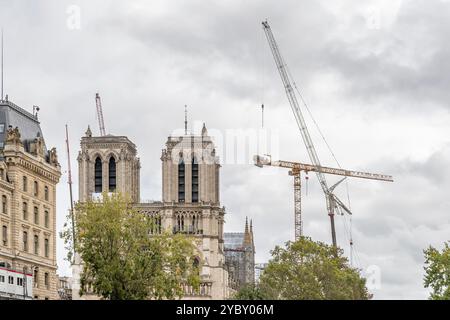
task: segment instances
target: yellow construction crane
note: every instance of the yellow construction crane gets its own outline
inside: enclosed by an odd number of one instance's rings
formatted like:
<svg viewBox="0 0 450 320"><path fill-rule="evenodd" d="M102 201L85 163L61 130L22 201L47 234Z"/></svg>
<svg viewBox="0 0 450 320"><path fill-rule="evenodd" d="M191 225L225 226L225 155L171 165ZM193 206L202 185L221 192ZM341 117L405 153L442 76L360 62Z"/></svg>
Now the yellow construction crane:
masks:
<svg viewBox="0 0 450 320"><path fill-rule="evenodd" d="M297 240L303 236L303 227L301 211L301 172L320 172L324 174L329 174L343 176L345 177L328 189L330 198L331 213L335 210L343 210L350 214L352 214L350 210L333 194L334 188L347 177L352 177L375 180L382 181L393 182L393 177L389 175L379 174L357 171L348 170L337 168L318 166L295 162L278 160L272 161L271 156L267 155L263 156L259 155L254 155L254 164L259 167L268 166L280 167L290 169L289 174L294 177L294 202L295 224L295 240ZM333 236L334 242L336 237L334 226L334 219L331 219ZM331 215L330 218L334 218Z"/></svg>

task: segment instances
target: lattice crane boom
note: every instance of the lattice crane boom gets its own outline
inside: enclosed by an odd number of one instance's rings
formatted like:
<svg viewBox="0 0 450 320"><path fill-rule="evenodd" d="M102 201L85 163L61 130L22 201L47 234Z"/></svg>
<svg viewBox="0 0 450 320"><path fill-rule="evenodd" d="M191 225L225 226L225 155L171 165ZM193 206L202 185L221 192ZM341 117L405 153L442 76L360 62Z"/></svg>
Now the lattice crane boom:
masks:
<svg viewBox="0 0 450 320"><path fill-rule="evenodd" d="M327 167L321 166L315 166L310 164L306 164L297 162L284 161L280 160L272 161L270 156L264 156L256 155L255 158L255 165L262 167L263 165L281 167L291 169L297 169L301 171L308 172L315 172L320 171L326 174L330 174L348 177L354 177L375 180L393 182L393 177L389 175L371 173L367 172L355 171L338 168Z"/></svg>
<svg viewBox="0 0 450 320"><path fill-rule="evenodd" d="M286 92L287 97L291 106L293 113L301 133L302 138L304 142L310 159L313 165L317 167L321 167L320 161L311 138L305 121L303 116L288 73L287 66L281 54L271 29L267 21L262 22L262 23L265 34L274 58L278 70ZM328 194L328 186L324 174L318 169L316 173L320 184L324 192Z"/></svg>
<svg viewBox="0 0 450 320"><path fill-rule="evenodd" d="M96 98L95 96L96 102L96 107L98 120L99 124L100 136L104 136L106 135L104 121L102 109L101 99L99 93L96 93Z"/></svg>

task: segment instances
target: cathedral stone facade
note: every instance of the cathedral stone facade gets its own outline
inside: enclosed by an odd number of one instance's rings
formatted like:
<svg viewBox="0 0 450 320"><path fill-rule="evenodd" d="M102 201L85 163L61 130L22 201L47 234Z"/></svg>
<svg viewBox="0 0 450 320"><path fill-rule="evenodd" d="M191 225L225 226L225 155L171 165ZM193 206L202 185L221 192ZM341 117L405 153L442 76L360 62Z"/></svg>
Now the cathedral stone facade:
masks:
<svg viewBox="0 0 450 320"><path fill-rule="evenodd" d="M184 299L227 299L233 290L229 287L228 271L225 263L223 231L225 210L220 204L219 176L220 166L213 142L204 125L200 135L188 134L180 136L169 136L161 155L162 167L162 201L139 203L139 173L140 165L135 146L127 137L106 135L108 136L93 137L90 128L81 140L81 150L78 157L79 169L79 199L84 202L102 192L120 192L130 196L137 210L152 217L155 223L154 233L160 233L164 230L189 235L195 238L201 280L200 291L186 286ZM73 269L73 299L92 299L91 295L79 297L79 281L82 264L78 257Z"/></svg>

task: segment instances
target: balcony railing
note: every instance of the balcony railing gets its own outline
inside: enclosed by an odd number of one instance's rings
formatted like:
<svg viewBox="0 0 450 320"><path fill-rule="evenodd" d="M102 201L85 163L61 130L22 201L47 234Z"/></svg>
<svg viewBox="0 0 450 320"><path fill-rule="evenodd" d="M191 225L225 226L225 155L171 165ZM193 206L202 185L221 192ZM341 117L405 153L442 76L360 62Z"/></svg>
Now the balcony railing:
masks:
<svg viewBox="0 0 450 320"><path fill-rule="evenodd" d="M184 293L185 296L190 297L209 297L211 296L211 292L212 282L207 282L205 281L200 283L200 284L196 289L192 286L185 284L182 285Z"/></svg>
<svg viewBox="0 0 450 320"><path fill-rule="evenodd" d="M183 234L203 235L203 231L204 230L195 228L192 226L188 226L183 228L176 226L174 226L173 229L173 234L179 234L177 233Z"/></svg>

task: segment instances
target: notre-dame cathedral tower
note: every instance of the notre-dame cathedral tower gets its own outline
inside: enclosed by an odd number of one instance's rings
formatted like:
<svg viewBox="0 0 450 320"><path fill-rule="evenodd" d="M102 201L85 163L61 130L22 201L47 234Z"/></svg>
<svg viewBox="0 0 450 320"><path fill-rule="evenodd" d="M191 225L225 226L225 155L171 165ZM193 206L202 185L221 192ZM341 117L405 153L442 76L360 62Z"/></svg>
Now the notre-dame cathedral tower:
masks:
<svg viewBox="0 0 450 320"><path fill-rule="evenodd" d="M91 198L93 194L100 194L103 192L120 192L130 197L134 203L138 203L140 198L139 174L140 170L140 162L137 153L136 146L126 136L114 136L110 135L93 137L90 128L88 127L86 134L81 140L81 150L78 157L79 171L79 201L85 201Z"/></svg>
<svg viewBox="0 0 450 320"><path fill-rule="evenodd" d="M185 286L185 299L227 299L230 295L230 289L228 285L228 272L225 264L223 230L225 209L219 205L219 174L220 166L213 142L204 125L200 135L188 134L177 136L169 136L161 155L162 167L162 201L139 203L139 174L140 164L135 145L127 137L110 135L98 137L93 137L89 127L85 137L81 138L81 150L78 157L79 169L79 201L85 201L102 192L121 192L129 195L138 211L150 216L158 227L152 231L157 234L164 231L189 235L195 239L197 250L197 261L201 267L200 272L201 283L198 291ZM82 263L79 259L73 267L73 299L96 299L91 295L78 297L79 279Z"/></svg>

